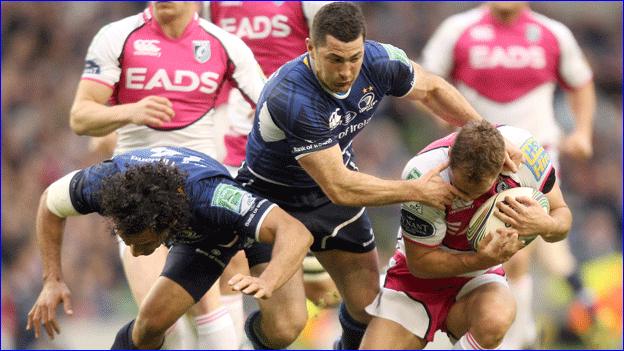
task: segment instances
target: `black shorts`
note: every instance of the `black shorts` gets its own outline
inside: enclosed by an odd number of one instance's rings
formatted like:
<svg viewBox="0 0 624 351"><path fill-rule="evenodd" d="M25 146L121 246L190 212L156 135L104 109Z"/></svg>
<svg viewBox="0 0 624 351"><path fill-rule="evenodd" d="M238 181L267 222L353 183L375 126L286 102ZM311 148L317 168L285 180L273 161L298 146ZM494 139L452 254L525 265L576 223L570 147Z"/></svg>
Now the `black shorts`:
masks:
<svg viewBox="0 0 624 351"><path fill-rule="evenodd" d="M185 289L193 298L197 303L221 275L234 254L238 251L238 248L230 248L216 247L212 248L200 247L187 244L175 244L171 248L167 257L164 269L161 274L177 283Z"/></svg>
<svg viewBox="0 0 624 351"><path fill-rule="evenodd" d="M310 231L315 239L311 247L312 251L340 250L350 252L362 253L372 251L375 247L374 236L370 220L365 208L334 205L318 188L310 189L296 189L268 183L251 175L246 169L242 167L236 180L242 182L247 189L264 197L277 204L294 217L301 221ZM258 243L254 243L251 248L245 249L250 267L260 263L265 263L270 260L271 245Z"/></svg>

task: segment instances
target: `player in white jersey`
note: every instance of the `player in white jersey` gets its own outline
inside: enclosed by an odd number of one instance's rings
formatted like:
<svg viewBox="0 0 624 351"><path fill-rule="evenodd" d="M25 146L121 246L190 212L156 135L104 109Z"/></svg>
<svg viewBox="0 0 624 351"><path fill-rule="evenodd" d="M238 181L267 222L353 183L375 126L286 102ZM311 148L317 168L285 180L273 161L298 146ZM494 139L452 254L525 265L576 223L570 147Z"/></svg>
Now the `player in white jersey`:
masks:
<svg viewBox="0 0 624 351"><path fill-rule="evenodd" d="M592 155L592 123L595 106L595 94L591 70L571 32L565 25L532 11L525 2L492 2L475 9L452 16L443 22L429 41L423 52L423 66L432 72L451 79L479 113L491 122L512 125L529 130L552 156L556 169L559 151L584 160ZM524 307L518 310L517 320L503 346L511 348L519 348L532 345L536 340L536 329L531 310L532 280L528 273L530 250L523 250L506 265L510 281L519 304ZM548 270L557 275L567 278L577 295L591 311L592 295L582 286L575 260L571 253L566 240L553 245L534 245ZM557 83L565 89L576 121L575 129L563 139L561 130L555 121L553 102Z"/></svg>
<svg viewBox="0 0 624 351"><path fill-rule="evenodd" d="M222 135L215 130L215 102L220 88L227 82L237 87L252 105L256 102L264 83L264 77L249 48L237 37L198 17L195 2L153 2L144 12L107 25L95 36L87 53L85 69L71 110L70 125L77 134L102 136L115 131L118 139L115 154L138 148L160 146L184 146L217 158ZM219 288L214 288L192 309L199 339L191 344L176 337L179 322L168 335L165 348L238 348L232 321L227 311L219 306ZM164 266L167 249L162 245L153 255L138 258L132 257L129 251L123 247L122 259L131 289L139 305Z"/></svg>
<svg viewBox="0 0 624 351"><path fill-rule="evenodd" d="M432 340L436 330L445 331L455 342L455 349L494 349L498 347L515 317L515 301L505 279L501 264L506 261L523 246L518 238L539 234L549 242L564 240L571 225L572 215L563 198L548 154L527 131L509 126L495 127L486 121L468 123L461 130L431 144L409 161L403 172L403 179L416 179L442 164L450 166L439 174L445 180L467 194L470 201L456 200L443 211L419 202L403 203L401 210L401 221L397 251L391 260L383 287L375 300L365 309L373 316L361 345L361 349L421 349ZM525 197L507 198L499 204L495 214L512 227L489 233L474 251L465 234L470 220L481 204L500 191L519 186L530 187L544 192L550 203L550 213L545 213L537 201ZM504 138L519 146L526 159L515 173L503 172Z"/></svg>

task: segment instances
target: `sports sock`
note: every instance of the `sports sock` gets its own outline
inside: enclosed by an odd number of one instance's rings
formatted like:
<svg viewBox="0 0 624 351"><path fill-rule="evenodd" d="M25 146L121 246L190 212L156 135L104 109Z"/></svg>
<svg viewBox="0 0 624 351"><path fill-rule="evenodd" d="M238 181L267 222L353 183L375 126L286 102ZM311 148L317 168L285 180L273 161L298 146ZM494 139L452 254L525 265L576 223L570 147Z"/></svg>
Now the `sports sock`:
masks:
<svg viewBox="0 0 624 351"><path fill-rule="evenodd" d="M339 311L339 320L343 330L343 332L339 342L334 343L334 347L339 349L354 350L358 350L365 331L366 325L355 320L348 314L345 303L341 303Z"/></svg>
<svg viewBox="0 0 624 351"><path fill-rule="evenodd" d="M456 350L482 350L486 349L479 344L474 338L470 332L467 332L454 344L453 349ZM492 350L497 350L501 348L501 344L498 346Z"/></svg>
<svg viewBox="0 0 624 351"><path fill-rule="evenodd" d="M227 309L234 324L234 329L236 333L238 342L240 343L244 335L244 325L245 319L244 313L243 296L240 292L235 294L230 294L226 295L222 294L220 299L221 305Z"/></svg>
<svg viewBox="0 0 624 351"><path fill-rule="evenodd" d="M181 316L165 333L165 339L161 349L166 350L172 350L189 349L194 347L195 343L195 336L194 327L190 326L190 324L185 316Z"/></svg>
<svg viewBox="0 0 624 351"><path fill-rule="evenodd" d="M253 347L257 350L262 350L273 349L267 345L266 338L262 334L260 326L260 318L261 314L259 310L252 313L248 316L244 327L246 335Z"/></svg>
<svg viewBox="0 0 624 351"><path fill-rule="evenodd" d="M118 350L137 349L133 343L132 338L132 332L135 320L134 319L128 323L121 328L116 335L113 345L111 346L111 350Z"/></svg>
<svg viewBox="0 0 624 351"><path fill-rule="evenodd" d="M195 317L195 322L197 330L197 338L196 349L203 349L207 350L214 349L238 349L240 343L238 338L234 329L234 325L226 307L222 307L205 315Z"/></svg>

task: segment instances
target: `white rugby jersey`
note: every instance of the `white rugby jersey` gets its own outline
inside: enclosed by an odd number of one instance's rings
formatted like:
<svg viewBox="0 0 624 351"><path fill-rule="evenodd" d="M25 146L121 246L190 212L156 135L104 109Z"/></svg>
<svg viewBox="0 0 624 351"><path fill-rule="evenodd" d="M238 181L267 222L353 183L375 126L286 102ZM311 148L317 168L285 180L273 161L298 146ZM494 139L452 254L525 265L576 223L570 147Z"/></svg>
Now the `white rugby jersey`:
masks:
<svg viewBox="0 0 624 351"><path fill-rule="evenodd" d="M172 102L175 115L172 121L159 128L129 124L118 130L118 141L115 154L138 148L171 145L187 147L216 157L217 146L221 139L214 127L214 112L215 102L221 88L226 80L239 89L250 103L255 106L264 84L264 76L250 49L237 37L200 18L196 13L180 38L174 39L165 36L154 17L150 6L141 13L104 26L93 39L88 51L82 79L92 80L108 86L114 90L111 103L120 104L136 102L149 95L165 96Z"/></svg>
<svg viewBox="0 0 624 351"><path fill-rule="evenodd" d="M504 138L520 148L524 157L524 161L520 166L518 172L514 173L503 172L489 190L478 198L468 202L457 199L443 211L418 202L410 202L401 204L401 224L398 235L397 249L405 256L405 245L404 240L423 246L459 252L472 250L466 236L466 232L470 220L478 208L493 195L507 189L517 187L531 187L546 193L551 190L556 176L549 155L532 136L528 131L510 126L499 126L498 128ZM430 144L407 163L402 175L402 179L415 179L442 163L448 162L449 158L448 153L456 137L456 132ZM439 174L445 181L450 182L449 167ZM468 273L462 276L471 276L482 274L485 270Z"/></svg>
<svg viewBox="0 0 624 351"><path fill-rule="evenodd" d="M556 147L561 133L554 117L553 101L556 84L560 83L567 90L581 87L592 79L592 72L570 30L563 24L527 9L511 24L503 24L494 17L486 5L448 18L438 28L424 49L422 61L423 67L433 73L452 79L460 91L483 117L494 123L511 125L529 130L544 147Z"/></svg>

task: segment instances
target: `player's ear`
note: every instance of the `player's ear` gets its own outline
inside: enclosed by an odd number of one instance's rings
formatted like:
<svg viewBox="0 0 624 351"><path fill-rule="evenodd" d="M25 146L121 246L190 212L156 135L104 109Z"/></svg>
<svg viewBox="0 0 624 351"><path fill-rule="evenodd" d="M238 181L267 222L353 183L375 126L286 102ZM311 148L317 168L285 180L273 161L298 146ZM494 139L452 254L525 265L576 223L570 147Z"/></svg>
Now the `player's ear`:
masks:
<svg viewBox="0 0 624 351"><path fill-rule="evenodd" d="M313 51L314 45L313 47L312 39L308 37L305 40L306 47L308 51L311 55L313 55ZM314 58L313 56L312 58Z"/></svg>

